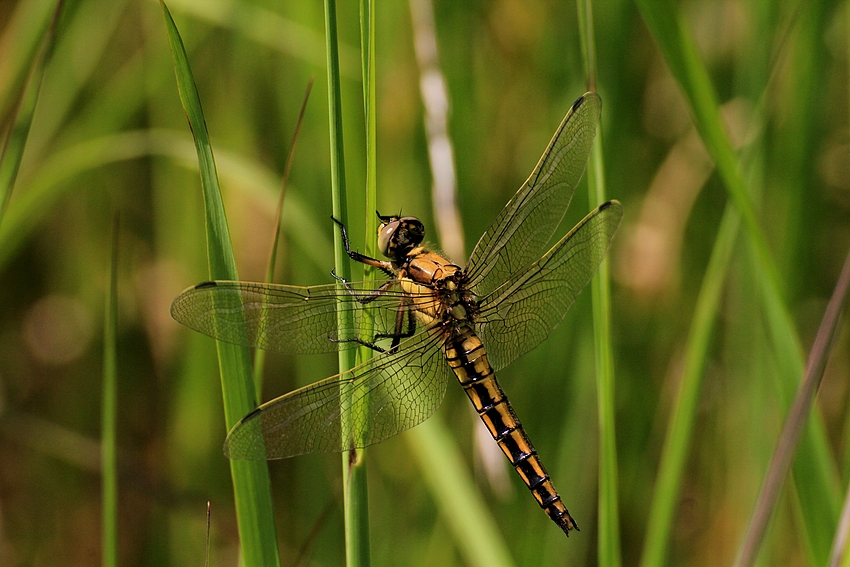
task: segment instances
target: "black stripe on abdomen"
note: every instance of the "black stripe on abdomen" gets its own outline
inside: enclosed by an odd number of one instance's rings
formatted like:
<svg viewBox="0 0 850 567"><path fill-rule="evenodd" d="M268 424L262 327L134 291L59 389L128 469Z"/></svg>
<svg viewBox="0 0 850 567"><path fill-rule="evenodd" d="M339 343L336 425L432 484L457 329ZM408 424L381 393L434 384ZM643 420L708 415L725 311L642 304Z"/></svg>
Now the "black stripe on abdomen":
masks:
<svg viewBox="0 0 850 567"><path fill-rule="evenodd" d="M554 522L568 535L569 530L578 528L554 487L534 448L524 431L520 422L498 383L487 358L486 350L478 337L469 329L463 329L445 345L447 359L485 426L540 505Z"/></svg>

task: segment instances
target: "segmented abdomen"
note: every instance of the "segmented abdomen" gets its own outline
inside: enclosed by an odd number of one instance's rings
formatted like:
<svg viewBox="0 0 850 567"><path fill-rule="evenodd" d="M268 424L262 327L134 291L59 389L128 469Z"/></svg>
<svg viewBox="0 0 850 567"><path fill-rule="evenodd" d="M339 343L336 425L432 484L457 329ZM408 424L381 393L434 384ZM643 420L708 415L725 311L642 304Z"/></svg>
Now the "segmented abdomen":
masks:
<svg viewBox="0 0 850 567"><path fill-rule="evenodd" d="M568 535L571 529L579 529L555 489L533 446L526 435L520 423L497 381L494 372L487 359L485 347L470 327L464 325L457 328L445 346L447 360L483 422L508 459L539 504L556 524Z"/></svg>

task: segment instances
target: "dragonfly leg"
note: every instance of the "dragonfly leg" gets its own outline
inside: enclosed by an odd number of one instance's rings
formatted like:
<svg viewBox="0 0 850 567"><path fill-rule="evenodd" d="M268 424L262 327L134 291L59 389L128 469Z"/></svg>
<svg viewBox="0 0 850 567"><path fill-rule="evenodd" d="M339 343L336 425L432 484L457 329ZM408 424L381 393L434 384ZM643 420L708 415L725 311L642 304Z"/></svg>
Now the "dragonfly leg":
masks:
<svg viewBox="0 0 850 567"><path fill-rule="evenodd" d="M338 338L329 337L329 340L334 343L355 343L360 345L371 349L379 353L385 353L389 351L383 348L372 342L369 342L362 339L356 338L336 339Z"/></svg>
<svg viewBox="0 0 850 567"><path fill-rule="evenodd" d="M352 288L350 286L347 280L335 274L335 270L331 270L331 274L333 278L342 283L355 300L362 304L367 304L383 294L392 284L394 280L389 280L373 291L366 295L361 294Z"/></svg>
<svg viewBox="0 0 850 567"><path fill-rule="evenodd" d="M358 252L351 250L346 227L342 222L331 216L331 218L340 228L343 240L343 242L347 255L353 260L379 269L389 276L393 277L392 265L390 262L384 261L369 257Z"/></svg>
<svg viewBox="0 0 850 567"><path fill-rule="evenodd" d="M376 335L376 340L383 338L392 338L392 343L387 352L392 352L396 351L401 339L411 337L415 332L416 323L414 311L408 308L403 302L399 302L399 307L397 311L395 327L395 332L391 334L380 334ZM404 317L405 311L407 314L407 329L403 332Z"/></svg>

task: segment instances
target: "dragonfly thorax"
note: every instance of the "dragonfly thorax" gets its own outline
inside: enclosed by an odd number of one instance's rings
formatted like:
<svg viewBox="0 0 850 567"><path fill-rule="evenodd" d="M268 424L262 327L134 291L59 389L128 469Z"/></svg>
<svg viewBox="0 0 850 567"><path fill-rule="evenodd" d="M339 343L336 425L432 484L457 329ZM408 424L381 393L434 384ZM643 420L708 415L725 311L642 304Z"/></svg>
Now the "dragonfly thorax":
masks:
<svg viewBox="0 0 850 567"><path fill-rule="evenodd" d="M383 255L396 262L403 262L408 253L424 241L425 229L423 224L417 217L391 217L381 217L382 221L378 233L378 248Z"/></svg>

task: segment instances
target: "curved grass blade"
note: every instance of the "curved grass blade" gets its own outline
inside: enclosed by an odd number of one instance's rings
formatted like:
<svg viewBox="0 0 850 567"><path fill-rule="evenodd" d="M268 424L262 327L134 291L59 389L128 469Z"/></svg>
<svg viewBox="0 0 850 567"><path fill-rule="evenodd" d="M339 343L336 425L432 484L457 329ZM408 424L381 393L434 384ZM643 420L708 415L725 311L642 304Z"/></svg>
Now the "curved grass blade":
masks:
<svg viewBox="0 0 850 567"><path fill-rule="evenodd" d="M804 370L801 344L791 317L783 301L778 270L757 221L753 206L737 159L719 115L717 99L707 71L698 54L695 42L677 5L667 0L639 0L637 5L687 100L697 129L744 224L745 233L753 245L760 270L758 284L761 292L762 308L780 375L781 388L778 393L783 405L789 406ZM819 565L827 562L829 551L829 535L834 533L838 518L840 501L836 466L831 456L822 420L816 411L805 430L794 467L794 479L799 498L803 531L812 562Z"/></svg>
<svg viewBox="0 0 850 567"><path fill-rule="evenodd" d="M194 136L200 169L206 216L209 270L212 279L238 279L212 151L200 101L183 44L176 26L164 2L161 2L173 58L179 95ZM264 462L230 461L238 526L244 564L250 567L280 565L267 466ZM229 428L256 406L256 395L254 391L248 348L217 342L217 348L220 368L226 424Z"/></svg>
<svg viewBox="0 0 850 567"><path fill-rule="evenodd" d="M58 23L65 0L58 0L54 9L53 15L36 56L32 64L28 78L18 94L8 121L9 129L0 154L0 223L1 225L13 190L28 137L45 70L54 48ZM0 125L7 123L6 117L1 116Z"/></svg>
<svg viewBox="0 0 850 567"><path fill-rule="evenodd" d="M169 4L172 10L232 31L245 37L264 47L303 61L320 68L326 66L325 45L320 33L307 26L281 16L278 12L254 3L242 2L238 0L172 0ZM342 42L339 46L340 74L347 79L360 80L357 48Z"/></svg>
<svg viewBox="0 0 850 567"><path fill-rule="evenodd" d="M148 156L163 156L177 165L197 172L199 168L194 142L188 135L170 130L152 129L131 131L95 138L72 146L53 155L40 166L38 174L27 182L27 190L21 192L11 204L4 223L0 227L0 267L5 266L44 219L53 205L75 186L67 181L85 172L113 163ZM237 191L242 191L268 209L272 210L280 180L261 164L243 156L219 150L217 164L221 177ZM290 194L287 203L285 228L291 240L304 251L305 260L324 272L326 265L321 259L331 251L330 239L326 239L312 211L294 194Z"/></svg>
<svg viewBox="0 0 850 567"><path fill-rule="evenodd" d="M27 2L18 2L10 13L0 36L0 130L9 125L8 118L12 113L30 76L40 48L44 43L44 39L57 5L57 0L36 0Z"/></svg>

